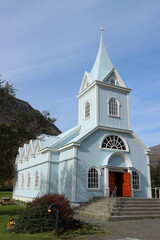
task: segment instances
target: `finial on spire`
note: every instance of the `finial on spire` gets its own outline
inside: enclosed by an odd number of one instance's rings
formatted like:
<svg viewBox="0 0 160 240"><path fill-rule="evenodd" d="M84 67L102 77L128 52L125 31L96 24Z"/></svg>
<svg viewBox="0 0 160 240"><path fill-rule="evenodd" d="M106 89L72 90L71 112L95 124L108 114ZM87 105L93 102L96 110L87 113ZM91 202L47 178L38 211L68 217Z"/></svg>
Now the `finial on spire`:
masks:
<svg viewBox="0 0 160 240"><path fill-rule="evenodd" d="M104 30L103 26L102 28L101 26L100 31L103 32Z"/></svg>
<svg viewBox="0 0 160 240"><path fill-rule="evenodd" d="M99 28L101 35L101 39L103 35L103 32L106 30L102 27Z"/></svg>

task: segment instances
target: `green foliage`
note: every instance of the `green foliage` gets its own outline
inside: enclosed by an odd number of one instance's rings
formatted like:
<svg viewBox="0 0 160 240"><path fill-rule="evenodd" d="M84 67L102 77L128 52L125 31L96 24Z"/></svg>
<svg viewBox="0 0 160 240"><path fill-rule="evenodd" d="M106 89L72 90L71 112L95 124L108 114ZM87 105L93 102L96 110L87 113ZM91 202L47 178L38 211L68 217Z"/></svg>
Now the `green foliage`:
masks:
<svg viewBox="0 0 160 240"><path fill-rule="evenodd" d="M8 98L8 96L12 96L15 97L15 93L16 89L14 89L13 84L9 84L9 82L5 80L1 80L0 78L0 92L1 98L3 96L4 98L4 96Z"/></svg>
<svg viewBox="0 0 160 240"><path fill-rule="evenodd" d="M55 203L53 204L58 204L60 206L59 210L61 226L62 224L63 228L67 228L70 223L70 221L72 221L73 210L70 205L70 203L63 195L55 194L47 194L41 197L37 197L33 202L29 203L28 202L28 207L42 206L46 206L47 204L48 208L50 204Z"/></svg>
<svg viewBox="0 0 160 240"><path fill-rule="evenodd" d="M12 220L13 218L17 220L20 214L24 211L24 207L20 205L15 205L15 204L13 205L8 205L0 206L0 239L11 240L15 239L16 240L26 240L30 239L35 240L59 240L57 239L53 232L47 233L41 233L32 235L32 238L31 235L28 233L24 234L20 234L12 233L6 231L7 224L11 218ZM0 198L3 197L9 197L6 192L0 192ZM11 193L10 194L11 196Z"/></svg>
<svg viewBox="0 0 160 240"><path fill-rule="evenodd" d="M15 98L15 90L12 85L5 81L0 80L0 147L0 186L1 190L3 186L7 181L11 179L15 176L16 170L14 165L16 156L18 151L18 148L31 139L34 139L41 134L56 135L61 132L56 128L53 123L54 119L44 117L39 111L33 109L29 104L25 102Z"/></svg>
<svg viewBox="0 0 160 240"><path fill-rule="evenodd" d="M27 208L24 212L16 222L16 226L15 231L18 233L35 233L46 232L51 231L55 229L56 213L56 209L55 209L50 213L48 213L48 207L53 203L59 204L60 208L59 216L59 222L61 227L64 230L68 228L68 225L72 225L71 223L73 220L72 216L73 212L73 211L68 200L62 195L54 194L49 194L42 197L40 197L36 198L33 202L27 204Z"/></svg>
<svg viewBox="0 0 160 240"><path fill-rule="evenodd" d="M151 183L153 188L156 187L160 187L160 162L156 167L152 167L151 165Z"/></svg>
<svg viewBox="0 0 160 240"><path fill-rule="evenodd" d="M53 214L49 214L47 210L48 210L48 206L42 205L40 206L38 206L30 207L26 209L25 210L20 217L16 222L16 226L15 231L17 233L28 233L32 234L36 233L47 232L52 231L55 227L55 215Z"/></svg>
<svg viewBox="0 0 160 240"><path fill-rule="evenodd" d="M11 127L5 125L1 125L3 126L0 126L0 165L0 173L1 171L0 178L0 182L1 184L10 179L14 176L15 172L15 168L13 162L13 158L15 158L17 151L17 150L15 147L18 140L16 137L16 134Z"/></svg>
<svg viewBox="0 0 160 240"><path fill-rule="evenodd" d="M11 200L12 196L12 192L10 191L0 191L0 199L5 197L9 197Z"/></svg>

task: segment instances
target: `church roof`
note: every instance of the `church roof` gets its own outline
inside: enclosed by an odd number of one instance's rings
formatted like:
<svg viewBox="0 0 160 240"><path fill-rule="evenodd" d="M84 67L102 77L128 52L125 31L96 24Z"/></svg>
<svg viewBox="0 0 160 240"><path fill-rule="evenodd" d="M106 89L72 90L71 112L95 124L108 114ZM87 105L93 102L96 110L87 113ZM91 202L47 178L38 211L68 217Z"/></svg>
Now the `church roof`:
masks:
<svg viewBox="0 0 160 240"><path fill-rule="evenodd" d="M99 48L97 56L92 69L90 73L90 74L92 81L96 80L103 81L103 80L105 77L114 67L109 57L105 48L102 35L101 35Z"/></svg>

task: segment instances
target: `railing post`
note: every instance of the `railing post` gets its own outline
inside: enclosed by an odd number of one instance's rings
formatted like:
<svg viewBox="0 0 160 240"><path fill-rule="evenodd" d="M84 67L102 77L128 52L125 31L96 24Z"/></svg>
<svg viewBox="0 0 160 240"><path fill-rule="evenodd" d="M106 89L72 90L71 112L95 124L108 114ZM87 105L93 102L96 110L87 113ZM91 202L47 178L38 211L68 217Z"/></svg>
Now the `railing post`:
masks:
<svg viewBox="0 0 160 240"><path fill-rule="evenodd" d="M157 187L155 187L155 197L157 200Z"/></svg>

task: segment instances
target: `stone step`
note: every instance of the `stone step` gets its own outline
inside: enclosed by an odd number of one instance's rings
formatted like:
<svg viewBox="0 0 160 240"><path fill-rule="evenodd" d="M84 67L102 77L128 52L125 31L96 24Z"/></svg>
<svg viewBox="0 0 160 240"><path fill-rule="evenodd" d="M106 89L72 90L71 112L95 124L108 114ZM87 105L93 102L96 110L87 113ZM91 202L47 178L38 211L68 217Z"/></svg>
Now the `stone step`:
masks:
<svg viewBox="0 0 160 240"><path fill-rule="evenodd" d="M104 209L99 210L95 209L84 209L86 210L81 209L80 210L76 210L74 211L75 213L82 212L80 213L86 212L90 214L91 215L108 215L109 213L109 212L102 210Z"/></svg>
<svg viewBox="0 0 160 240"><path fill-rule="evenodd" d="M145 208L155 207L159 208L160 206L160 204L136 204L132 203L134 204L117 204L113 205L113 208L118 208L122 207L120 208L127 207L133 207L131 206L136 207L147 207Z"/></svg>
<svg viewBox="0 0 160 240"><path fill-rule="evenodd" d="M104 213L95 213L88 211L83 211L77 210L76 209L75 214L82 216L86 216L97 219L106 220L106 215L105 217Z"/></svg>
<svg viewBox="0 0 160 240"><path fill-rule="evenodd" d="M105 197L107 198L95 198L91 201L89 202L102 202L100 201L104 202L109 200L113 201L111 200L122 201L160 201L160 199L146 198L139 198L133 197L135 198L131 197L111 197L113 198L109 197Z"/></svg>
<svg viewBox="0 0 160 240"><path fill-rule="evenodd" d="M144 211L139 212L133 211L135 212L114 212L110 213L110 216L127 216L134 215L138 216L147 215L152 216L156 215L160 215L160 212L155 212L157 211L153 212L153 211L148 212L144 212Z"/></svg>
<svg viewBox="0 0 160 240"><path fill-rule="evenodd" d="M158 216L158 214L153 216L147 215L143 215L139 216L135 215L129 216L125 215L127 216L112 216L108 217L108 220L111 221L117 221L128 220L132 220L145 219L149 219L160 218L160 213Z"/></svg>
<svg viewBox="0 0 160 240"><path fill-rule="evenodd" d="M135 210L140 211L148 211L146 210L151 211L153 210L154 211L155 210L160 211L160 207L156 207L154 206L147 208L149 207L141 206L133 206L127 207L129 206L123 206L125 207L115 208L117 207L112 208L112 211L117 211L115 210L124 211L137 211Z"/></svg>
<svg viewBox="0 0 160 240"><path fill-rule="evenodd" d="M137 202L135 201L148 202L160 202L160 199L143 199L139 198L125 199L120 199L116 198L115 201L120 202L128 202L126 201L131 202L129 201L133 202L131 201ZM109 199L106 199L107 202Z"/></svg>
<svg viewBox="0 0 160 240"><path fill-rule="evenodd" d="M79 215L86 216L93 218L104 220L108 219L111 220L117 220L134 219L153 218L157 217L156 218L160 217L160 200L158 199L152 199L132 198L97 198L99 199L95 199L91 202L82 204L76 211L75 213Z"/></svg>

